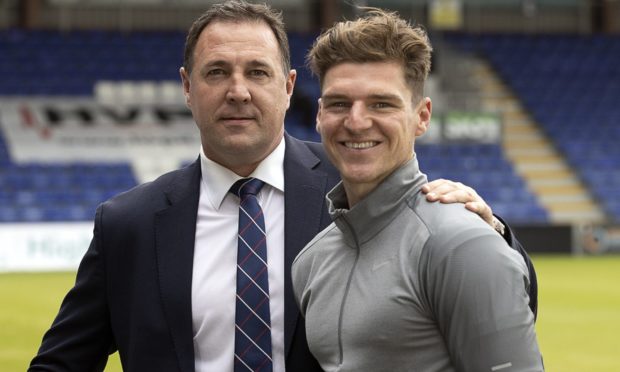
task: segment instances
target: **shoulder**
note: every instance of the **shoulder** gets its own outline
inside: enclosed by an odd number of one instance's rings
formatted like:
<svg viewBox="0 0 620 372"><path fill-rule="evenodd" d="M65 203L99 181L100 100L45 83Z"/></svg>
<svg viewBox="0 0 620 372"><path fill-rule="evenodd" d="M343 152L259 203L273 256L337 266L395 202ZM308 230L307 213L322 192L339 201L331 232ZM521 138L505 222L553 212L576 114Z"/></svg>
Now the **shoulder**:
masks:
<svg viewBox="0 0 620 372"><path fill-rule="evenodd" d="M445 267L445 265L456 265L460 269L490 271L493 265L510 266L515 270L527 273L527 268L521 256L505 242L503 238L475 213L468 211L461 203L449 204L444 204L436 202L431 203L422 198L416 198L411 201L411 206L427 230L429 237L424 247L423 254L427 260L432 263L429 268Z"/></svg>
<svg viewBox="0 0 620 372"><path fill-rule="evenodd" d="M335 238L340 236L340 231L337 227L335 223L332 222L315 236L312 240L305 245L305 246L299 253L295 259L294 262L301 260L306 256L312 255L316 250L325 245L329 245Z"/></svg>
<svg viewBox="0 0 620 372"><path fill-rule="evenodd" d="M317 272L321 270L325 270L330 273L333 265L337 265L338 260L335 253L341 246L339 230L334 223L332 223L314 237L300 252L293 261L291 272L294 293L296 300L300 306L302 313L306 311L303 299L304 295Z"/></svg>
<svg viewBox="0 0 620 372"><path fill-rule="evenodd" d="M306 149L321 159L326 159L326 153L321 143L317 142L302 140L298 139L287 134L285 137L287 147L297 151L301 148Z"/></svg>
<svg viewBox="0 0 620 372"><path fill-rule="evenodd" d="M467 210L462 203L458 203L446 204L438 202L428 202L421 193L417 193L407 201L409 206L416 214L432 235L436 235L442 233L452 233L473 228L480 228L488 225L476 214Z"/></svg>
<svg viewBox="0 0 620 372"><path fill-rule="evenodd" d="M285 135L286 145L286 157L289 162L300 163L308 166L313 169L319 169L329 174L337 175L338 171L330 162L323 146L321 143L300 140L289 135Z"/></svg>
<svg viewBox="0 0 620 372"><path fill-rule="evenodd" d="M298 253L293 262L292 267L293 279L299 279L307 276L309 270L317 258L321 260L327 259L329 255L326 251L327 250L340 247L339 241L340 239L340 234L339 230L333 222L320 232Z"/></svg>
<svg viewBox="0 0 620 372"><path fill-rule="evenodd" d="M475 239L483 236L496 237L499 241L503 241L500 235L495 232L489 225L476 214L466 209L462 203L445 204L438 202L429 202L420 194L408 201L410 207L418 217L429 233L429 239L438 244L452 242L452 244L457 243L463 240Z"/></svg>
<svg viewBox="0 0 620 372"><path fill-rule="evenodd" d="M160 176L154 180L140 184L126 191L116 195L101 204L98 209L98 213L105 210L106 216L111 216L114 218L121 218L128 215L133 216L140 213L152 213L166 207L170 204L170 198L179 197L183 195L190 195L198 192L200 173L200 163L197 161L185 167L169 172Z"/></svg>

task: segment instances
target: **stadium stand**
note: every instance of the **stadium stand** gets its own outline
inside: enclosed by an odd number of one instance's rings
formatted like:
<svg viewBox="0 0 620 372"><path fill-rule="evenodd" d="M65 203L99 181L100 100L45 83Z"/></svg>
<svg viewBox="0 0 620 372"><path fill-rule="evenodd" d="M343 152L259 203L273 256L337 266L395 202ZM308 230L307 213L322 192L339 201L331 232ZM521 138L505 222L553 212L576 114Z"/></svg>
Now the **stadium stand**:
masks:
<svg viewBox="0 0 620 372"><path fill-rule="evenodd" d="M178 68L182 62L182 50L184 39L184 32L138 32L126 33L109 31L76 31L68 32L46 31L28 31L16 29L0 31L0 55L4 56L0 65L0 95L46 95L89 96L93 94L93 87L97 81L104 80L123 81L121 80L143 81L178 80Z"/></svg>
<svg viewBox="0 0 620 372"><path fill-rule="evenodd" d="M519 97L529 112L589 188L612 221L620 222L620 147L616 146L620 138L620 106L618 106L620 69L620 37L609 35L529 35L509 34L465 35L452 35L451 40L463 49L483 54L492 64L495 69Z"/></svg>
<svg viewBox="0 0 620 372"><path fill-rule="evenodd" d="M528 190L521 177L516 174L512 165L506 158L500 145L493 144L417 144L417 151L420 155L421 168L426 172L430 179L443 178L451 178L472 186L479 194L493 206L494 212L513 222L543 223L548 221L548 214L540 205L534 195Z"/></svg>
<svg viewBox="0 0 620 372"><path fill-rule="evenodd" d="M100 79L124 79L130 77L140 79L149 79L165 77L166 69L159 69L159 65L165 63L170 53L157 53L157 49L169 51L170 45L166 44L172 38L178 47L179 34L164 34L143 40L139 34L129 36L118 33L92 32L74 32L66 34L57 32L7 30L0 33L0 55L4 56L0 65L0 96L92 96L94 83ZM136 181L129 164L99 163L80 163L78 158L72 162L59 164L35 163L19 164L12 162L5 137L0 132L0 222L79 221L92 220L96 205L111 196L135 185ZM149 48L135 49L138 40ZM163 56L158 60L146 51ZM121 64L111 63L112 57ZM17 123L4 123L11 126Z"/></svg>
<svg viewBox="0 0 620 372"><path fill-rule="evenodd" d="M0 65L0 96L59 96L66 97L93 96L97 82L160 82L178 79L178 68L182 62L183 32L143 32L127 33L111 31L76 31L68 32L5 30L0 33L0 53L7 56ZM97 204L111 195L135 185L137 181L129 164L15 164L10 161L6 145L0 146L3 156L1 168L3 206L0 210L0 221L67 221L90 220ZM432 179L440 177L460 180L476 189L508 222L544 222L548 220L546 212L516 173L498 145L460 144L443 143L439 144L419 144L418 151L422 154L423 168ZM286 128L293 135L305 139L320 140L313 127L319 89L317 82L304 67L304 55L316 34L290 33L292 63L299 73L296 88L296 97L287 119Z"/></svg>

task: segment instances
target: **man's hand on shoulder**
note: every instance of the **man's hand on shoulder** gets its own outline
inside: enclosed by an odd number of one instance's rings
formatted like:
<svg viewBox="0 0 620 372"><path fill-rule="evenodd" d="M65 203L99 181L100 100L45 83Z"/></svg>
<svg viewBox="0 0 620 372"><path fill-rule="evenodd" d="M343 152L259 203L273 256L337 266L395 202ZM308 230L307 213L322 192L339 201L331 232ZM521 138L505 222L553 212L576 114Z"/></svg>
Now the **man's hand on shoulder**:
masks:
<svg viewBox="0 0 620 372"><path fill-rule="evenodd" d="M426 199L431 202L437 201L448 204L453 203L463 203L467 209L477 214L486 222L502 235L504 231L504 225L494 216L491 207L477 193L474 189L459 182L443 179L437 179L422 186L422 192L426 195Z"/></svg>

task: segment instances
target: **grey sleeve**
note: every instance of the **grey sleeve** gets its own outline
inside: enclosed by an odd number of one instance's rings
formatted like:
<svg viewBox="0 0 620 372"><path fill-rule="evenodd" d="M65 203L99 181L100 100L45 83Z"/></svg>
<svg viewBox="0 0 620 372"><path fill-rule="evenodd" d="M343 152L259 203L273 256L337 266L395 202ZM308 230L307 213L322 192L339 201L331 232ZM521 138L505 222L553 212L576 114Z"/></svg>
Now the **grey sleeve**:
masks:
<svg viewBox="0 0 620 372"><path fill-rule="evenodd" d="M309 266L304 258L306 257L301 257L305 251L302 251L295 259L292 265L291 273L292 277L293 291L296 303L299 309L302 316L305 317L307 301L303 301L304 294L309 274Z"/></svg>
<svg viewBox="0 0 620 372"><path fill-rule="evenodd" d="M527 267L518 253L508 248L503 240L489 228L477 227L435 234L424 249L428 259L427 269L424 278L429 304L448 347L453 365L460 371L482 372L487 371L544 371L534 326L534 315L528 306L529 300L527 289L529 283Z"/></svg>

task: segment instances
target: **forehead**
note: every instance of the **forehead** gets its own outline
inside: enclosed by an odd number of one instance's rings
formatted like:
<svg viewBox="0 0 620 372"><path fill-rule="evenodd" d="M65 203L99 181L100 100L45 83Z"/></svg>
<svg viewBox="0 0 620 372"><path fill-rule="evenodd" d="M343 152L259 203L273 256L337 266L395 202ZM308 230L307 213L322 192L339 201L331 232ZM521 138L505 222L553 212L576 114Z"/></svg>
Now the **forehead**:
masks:
<svg viewBox="0 0 620 372"><path fill-rule="evenodd" d="M327 71L323 80L323 87L322 95L327 95L336 94L362 98L367 95L379 95L383 94L398 95L404 98L411 97L411 88L407 83L405 77L404 69L398 62L371 62L361 63L345 62L334 66Z"/></svg>
<svg viewBox="0 0 620 372"><path fill-rule="evenodd" d="M233 57L243 55L259 55L265 58L269 58L276 59L280 57L279 47L275 36L272 30L266 23L257 21L243 21L239 22L219 21L215 21L204 28L199 37L195 50L195 57L199 57L199 61L211 58L221 58L224 56Z"/></svg>

